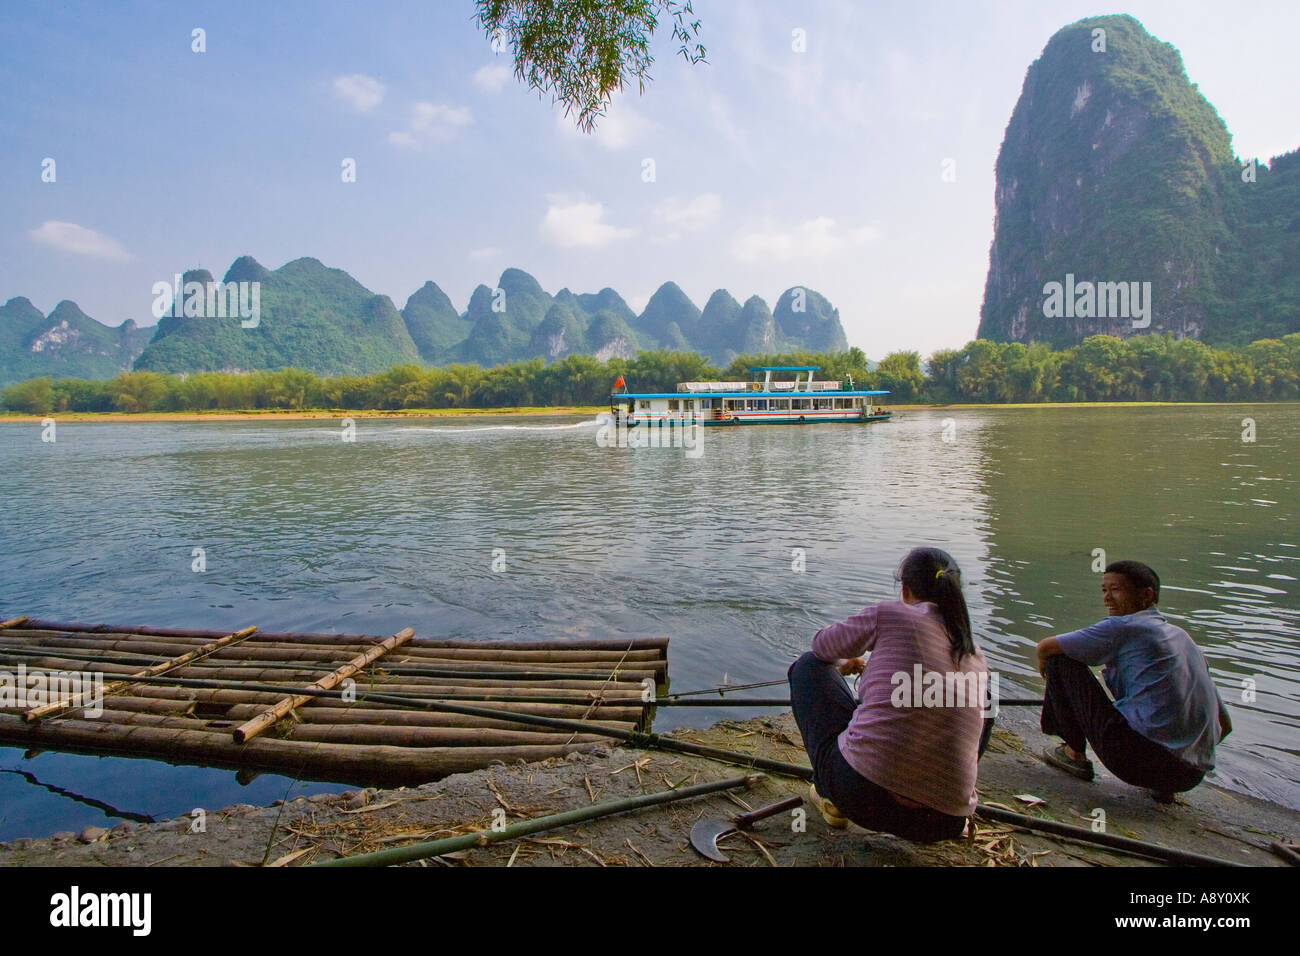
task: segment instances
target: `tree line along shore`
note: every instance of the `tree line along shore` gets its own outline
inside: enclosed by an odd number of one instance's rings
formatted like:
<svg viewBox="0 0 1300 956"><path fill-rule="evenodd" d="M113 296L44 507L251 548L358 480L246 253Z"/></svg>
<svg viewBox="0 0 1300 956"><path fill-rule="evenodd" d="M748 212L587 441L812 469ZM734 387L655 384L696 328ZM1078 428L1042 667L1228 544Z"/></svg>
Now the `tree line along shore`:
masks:
<svg viewBox="0 0 1300 956"><path fill-rule="evenodd" d="M817 365L819 378L851 381L856 389L888 389L891 402L922 404L1022 404L1088 402L1172 402L1280 401L1300 399L1300 332L1238 346L1213 347L1193 339L1148 335L1126 339L1098 334L1062 351L1044 345L974 340L961 349L940 349L923 362L918 351L895 351L873 366L860 348L824 353L807 351L742 355L720 370L699 354L665 350L640 352L632 359L574 355L549 364L538 358L486 369L472 364L437 367L403 364L375 374L322 376L297 368L248 372L202 372L183 375L138 371L103 380L33 378L0 391L0 408L17 414L238 412L343 409L383 411L577 407L606 405L615 380L622 377L630 391L672 391L681 381L742 380L753 365Z"/></svg>

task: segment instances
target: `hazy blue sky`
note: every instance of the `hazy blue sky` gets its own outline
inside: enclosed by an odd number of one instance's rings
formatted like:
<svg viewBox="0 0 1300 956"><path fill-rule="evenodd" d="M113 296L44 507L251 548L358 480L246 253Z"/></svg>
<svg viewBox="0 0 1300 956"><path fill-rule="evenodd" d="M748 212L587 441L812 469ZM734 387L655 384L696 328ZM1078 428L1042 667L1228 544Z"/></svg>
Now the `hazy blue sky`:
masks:
<svg viewBox="0 0 1300 956"><path fill-rule="evenodd" d="M644 95L623 95L594 137L583 136L549 103L521 86L473 23L473 0L346 3L5 3L0 13L6 52L0 64L0 300L24 294L45 312L67 297L100 321L151 323L152 284L188 267L206 267L219 278L235 257L249 253L270 269L305 255L342 269L400 306L427 278L436 281L462 310L473 288L512 265L528 270L550 291L616 288L638 311L661 282L674 279L701 307L715 288L774 302L782 289L802 283L823 292L839 308L850 342L877 358L892 349L960 346L976 333L992 231L995 157L1027 68L1058 28L1087 16L1127 11L1181 51L1189 76L1226 120L1238 156L1266 158L1300 146L1300 3L1134 2L1119 11L1065 0L1010 2L746 2L694 0L710 62L688 67L665 30L655 43L654 81ZM356 159L357 183L341 182L342 159ZM206 53L191 52L191 30L206 30ZM56 159L57 182L40 179L45 157ZM944 160L955 160L956 182L941 181ZM792 50L795 29L806 32L806 52ZM655 160L655 182L642 181L645 159Z"/></svg>

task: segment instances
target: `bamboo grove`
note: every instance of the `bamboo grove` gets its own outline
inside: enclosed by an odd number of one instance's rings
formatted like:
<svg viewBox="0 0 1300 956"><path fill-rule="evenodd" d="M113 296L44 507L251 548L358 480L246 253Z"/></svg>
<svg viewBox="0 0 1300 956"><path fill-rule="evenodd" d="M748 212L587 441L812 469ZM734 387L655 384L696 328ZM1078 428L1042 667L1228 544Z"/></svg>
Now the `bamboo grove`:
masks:
<svg viewBox="0 0 1300 956"><path fill-rule="evenodd" d="M1151 335L1126 339L1097 335L1059 352L1044 345L975 340L961 349L940 349L923 362L916 351L893 352L873 366L859 348L833 353L796 352L739 356L721 370L693 352L643 351L631 360L575 355L547 365L541 358L485 369L471 364L429 368L407 363L373 375L324 377L296 368L248 372L206 372L176 375L139 371L104 380L38 378L18 383L0 392L0 402L11 412L42 415L60 412L182 412L327 409L380 410L602 405L620 375L632 391L671 391L680 380L742 380L753 365L820 365L819 377L853 381L855 387L888 389L895 403L1014 403L1120 401L1272 401L1300 399L1300 332L1243 346L1212 347L1196 340Z"/></svg>

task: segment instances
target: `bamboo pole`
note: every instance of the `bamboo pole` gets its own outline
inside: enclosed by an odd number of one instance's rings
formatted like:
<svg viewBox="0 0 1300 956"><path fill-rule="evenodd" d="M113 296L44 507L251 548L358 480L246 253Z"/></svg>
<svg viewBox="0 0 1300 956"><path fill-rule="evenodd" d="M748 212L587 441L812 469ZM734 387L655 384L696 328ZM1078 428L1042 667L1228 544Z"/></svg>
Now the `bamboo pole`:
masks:
<svg viewBox="0 0 1300 956"><path fill-rule="evenodd" d="M324 706L325 700L318 699L317 704L297 711L298 727L308 724L406 726L415 727L512 729L519 727L516 723L495 719L418 711L386 710L369 708ZM256 716L265 708L252 703L232 705L223 715L228 719L241 721ZM610 720L602 715L601 719L585 721L593 726L603 726L632 730L636 727L636 719ZM112 704L119 709L146 709L123 707L122 703L136 698L116 698ZM183 702L171 701L176 706Z"/></svg>
<svg viewBox="0 0 1300 956"><path fill-rule="evenodd" d="M1275 841L1270 841L1269 848L1274 854L1288 863L1293 866L1300 866L1300 854L1296 853L1295 850L1285 844Z"/></svg>
<svg viewBox="0 0 1300 956"><path fill-rule="evenodd" d="M24 615L0 622L0 631L21 626L29 620L28 616Z"/></svg>
<svg viewBox="0 0 1300 956"><path fill-rule="evenodd" d="M1106 833L1098 833L1091 830L1054 821L1033 817L979 804L975 814L986 819L1061 836L1171 863L1198 866L1235 867L1243 865L1239 863Z"/></svg>
<svg viewBox="0 0 1300 956"><path fill-rule="evenodd" d="M791 701L787 698L734 698L729 696L718 699L693 698L685 700L670 698L656 698L650 702L660 707L791 707ZM1007 699L998 701L998 707L1013 706L1041 706L1044 701L1040 698L1035 699Z"/></svg>
<svg viewBox="0 0 1300 956"><path fill-rule="evenodd" d="M559 640L516 642L487 642L420 638L413 640L407 647L414 648L453 648L476 649L502 647L510 649L526 647L541 650L615 650L628 646L636 650L666 650L670 639L666 636L611 640ZM132 634L212 639L227 632L222 631L144 626L120 627L98 624L52 622L40 619L28 619L27 628L66 632ZM308 637L314 643L371 645L384 639L384 635L331 634L300 632L277 632L261 631L257 641L297 641Z"/></svg>
<svg viewBox="0 0 1300 956"><path fill-rule="evenodd" d="M414 636L413 628L406 628L313 683L308 689L317 690L329 690L345 679L381 657L391 649L408 641ZM291 710L311 700L312 695L299 693L285 698L259 716L235 729L234 738L237 743L244 744L274 724Z"/></svg>
<svg viewBox="0 0 1300 956"><path fill-rule="evenodd" d="M141 700L186 700L207 707L227 707L248 704L259 705L254 713L239 716L245 719L261 713L267 705L277 703L284 695L284 691L233 689L242 686L223 682L176 679L175 683L162 683L162 678L158 684L142 683L135 685L132 693ZM345 712L362 704L374 708L387 708L387 712L395 714L410 712L410 707L420 707L423 700L413 701L404 697L400 703L375 700L373 694L359 690L355 704L337 697L320 696L312 706L299 711L299 718L306 720L323 710ZM591 713L590 703L574 704L509 700L493 702L493 708L499 711L578 719ZM606 705L598 708L599 722L607 721L639 723L644 715L642 706ZM195 685L218 684L215 688Z"/></svg>
<svg viewBox="0 0 1300 956"><path fill-rule="evenodd" d="M618 698L641 699L644 685L625 681L539 681L527 686L517 682L501 683L465 679L419 678L409 675L355 676L357 685L407 689L411 693L429 697L447 694L481 693L509 697L521 695ZM177 669L177 676L198 677L245 682L267 681L284 683L310 679L320 674L320 669L297 668L285 669L276 668L227 666L210 665L200 667L188 666Z"/></svg>
<svg viewBox="0 0 1300 956"><path fill-rule="evenodd" d="M318 741L364 747L372 745L415 748L493 747L535 745L544 746L571 743L602 743L606 738L593 732L582 734L519 729L517 725L507 729L479 727L467 728L399 726L376 725L356 722L345 725L331 724L297 724L287 739L294 741ZM230 721L210 720L179 714L110 709L106 707L98 720L121 727L150 727L229 735Z"/></svg>
<svg viewBox="0 0 1300 956"><path fill-rule="evenodd" d="M666 662L663 652L656 648L635 648L625 651L610 643L597 648L550 646L555 642L517 643L506 646L485 642L462 647L442 648L414 641L407 644L400 655L393 655L393 659L413 663L419 660L437 661L445 665L455 661L508 662L518 654L517 662L548 664L580 663L595 665L639 663L644 667L656 667ZM183 638L148 634L71 632L58 630L25 629L11 632L10 638L22 637L24 646L35 644L89 648L115 647L120 650L153 649L170 656L205 642L200 638ZM337 659L340 648L363 650L376 645L374 641L343 642L331 641L320 642L312 634L293 640L268 641L266 633L260 633L245 645L249 653L261 653L267 650L303 650L316 659Z"/></svg>
<svg viewBox="0 0 1300 956"><path fill-rule="evenodd" d="M418 662L409 662L401 655L389 654L382 668L387 673L420 676L475 679L536 680L587 680L600 682L612 679L635 683L657 678L658 673L653 667L602 669L600 663L592 663L592 670L574 670L583 663L575 660L574 664L539 662L523 669L492 661L475 661L422 659ZM149 662L172 657L186 645L160 644L149 642L102 642L98 644L53 638L17 645L0 642L0 656L33 657L44 656L79 662L108 663ZM205 659L210 665L259 662L266 668L276 668L299 663L305 665L338 659L337 648L306 648L255 646L242 642L236 656L226 657L224 650Z"/></svg>
<svg viewBox="0 0 1300 956"><path fill-rule="evenodd" d="M545 816L510 825L498 830L490 829L455 837L315 863L314 866L353 867L366 866L386 866L415 861L503 841L619 813L631 811L718 792L752 786L759 780L757 775L732 778L651 794L645 794Z"/></svg>
<svg viewBox="0 0 1300 956"><path fill-rule="evenodd" d="M133 677L157 677L222 648L227 647L250 636L258 630L254 625L219 639L180 656L147 668L131 675ZM66 709L82 706L85 698L90 691L86 691L46 705L26 711L25 719L30 722L58 713ZM100 693L101 697L120 691L130 685L130 680L104 685Z"/></svg>
<svg viewBox="0 0 1300 956"><path fill-rule="evenodd" d="M25 722L20 715L0 714L0 741L17 746L73 752L141 757L212 767L269 772L306 779L327 780L362 786L411 786L449 775L481 769L496 759L508 763L536 761L601 748L604 743L557 743L546 745L491 747L408 747L381 745L363 746L266 738L257 738L245 744L235 744L230 733L145 726L123 726L69 716L57 721Z"/></svg>

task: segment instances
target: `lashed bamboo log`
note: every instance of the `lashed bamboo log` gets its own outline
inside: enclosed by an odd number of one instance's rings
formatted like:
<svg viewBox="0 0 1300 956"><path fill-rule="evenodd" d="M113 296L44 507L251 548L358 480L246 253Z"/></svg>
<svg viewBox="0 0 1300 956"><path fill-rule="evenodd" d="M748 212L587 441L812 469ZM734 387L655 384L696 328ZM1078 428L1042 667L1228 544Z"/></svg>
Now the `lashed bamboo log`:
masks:
<svg viewBox="0 0 1300 956"><path fill-rule="evenodd" d="M23 615L0 622L0 632L7 629L19 627L29 621L29 616Z"/></svg>
<svg viewBox="0 0 1300 956"><path fill-rule="evenodd" d="M485 728L508 729L519 727L513 722L455 714L436 713L421 711L387 710L355 707L337 708L322 706L300 708L296 713L301 724L328 724L349 725L354 723L371 725L461 728ZM251 702L229 706L224 715L231 720L244 720L255 716L265 708ZM583 722L598 726L631 730L636 728L635 720L609 720L602 712L599 719L588 718ZM115 698L110 704L121 709L132 709L122 707L122 702L137 700L133 698ZM170 702L177 706L181 702ZM574 712L573 717L582 716Z"/></svg>
<svg viewBox="0 0 1300 956"><path fill-rule="evenodd" d="M305 707L295 712L300 723L393 725L402 726L515 729L519 725L509 722L453 714L357 707L353 705L331 707L320 701L319 706ZM103 700L105 711L127 711L175 716L193 716L197 719L243 721L257 716L267 708L256 702L201 707L196 700L114 696ZM603 718L586 722L601 726L635 728L635 721L611 721ZM268 694L271 703L279 699L280 695Z"/></svg>
<svg viewBox="0 0 1300 956"><path fill-rule="evenodd" d="M485 663L528 663L537 666L583 662L589 664L632 666L659 669L667 662L663 649L634 648L630 650L615 650L607 642L601 648L590 650L579 647L551 647L552 642L500 648L490 643L444 649L432 646L412 646L417 642L410 642L395 659L415 663L419 659L445 666L453 662L480 661ZM22 646L47 643L52 646L138 650L172 656L201 643L199 638L163 638L127 633L92 634L88 632L19 629L0 634L0 640L21 641ZM374 645L373 641L341 645L336 642L319 643L317 635L307 635L292 641L266 641L260 632L242 645L249 653L261 654L264 649L307 651L307 659L337 660L339 648L355 648L358 652Z"/></svg>
<svg viewBox="0 0 1300 956"><path fill-rule="evenodd" d="M470 736L463 729L440 727L384 726L356 723L348 726L324 724L296 725L288 739L298 741L319 741L359 745L381 745L411 747L452 747L546 745L566 742L599 742L608 738L595 733L573 734L535 729L522 730L517 726L508 729L476 728ZM180 715L112 710L106 708L99 719L122 726L137 726L189 730L228 735L231 721L205 720Z"/></svg>
<svg viewBox="0 0 1300 956"><path fill-rule="evenodd" d="M529 746L424 748L377 745L367 746L261 738L237 745L229 734L180 729L117 725L71 717L55 722L26 723L19 715L0 714L0 741L22 747L57 747L60 751L152 757L172 761L240 770L247 769L367 786L413 785L452 774L480 769L495 760L506 762L533 761L606 747L601 743L577 743Z"/></svg>
<svg viewBox="0 0 1300 956"><path fill-rule="evenodd" d="M141 685L132 692L139 698L163 700L191 700L204 707L234 706L246 703L263 705L276 703L284 694L269 691L259 692L217 688L195 688L187 686ZM590 713L590 705L510 700L493 702L493 709L513 713L522 713L571 719L579 719ZM602 721L639 722L643 713L643 707L615 705L602 705L596 712ZM322 697L309 707L301 710L300 714L313 714L325 709L345 711L358 705L334 698ZM356 701L375 708L388 708L393 713L403 713L410 705L371 702L367 694L359 692ZM257 709L258 714L266 707L262 706Z"/></svg>
<svg viewBox="0 0 1300 956"><path fill-rule="evenodd" d="M391 649L408 641L415 635L413 629L406 628L313 683L308 689L328 690L384 655ZM260 734L293 709L311 700L311 695L296 694L285 698L258 717L236 728L233 735L236 742L243 744Z"/></svg>
<svg viewBox="0 0 1300 956"><path fill-rule="evenodd" d="M181 668L187 663L245 639L258 630L254 625L226 636L180 656L134 673L131 677L152 677L161 676L174 669ZM65 710L82 706L86 697L90 692L86 691L43 706L28 710L24 718L30 722L59 713ZM111 693L116 693L129 685L129 681L105 685L100 692L101 697Z"/></svg>
<svg viewBox="0 0 1300 956"><path fill-rule="evenodd" d="M522 687L518 682L500 682L488 680L427 678L410 675L391 677L384 675L353 676L358 686L406 687L421 694L474 692L507 693L558 692L573 696L606 691L605 696L640 696L642 688L640 682L595 680L591 681L561 680L536 681ZM295 679L316 677L321 671L306 668L284 669L228 666L180 667L174 676L248 682L271 682L288 683Z"/></svg>
<svg viewBox="0 0 1300 956"><path fill-rule="evenodd" d="M615 642L554 642L503 645L410 640L355 673L357 699L328 690L282 685L317 677L321 661L335 662L354 648L361 657L379 647L373 636L277 634L260 630L235 646L197 654L223 632L81 626L77 629L35 621L0 631L0 662L17 659L32 668L92 670L129 685L105 700L106 715L90 723L76 713L65 715L48 733L67 723L117 726L120 733L168 731L217 736L234 748L311 743L313 755L323 748L410 749L432 752L477 750L487 743L508 744L537 753L544 746L598 745L601 738L627 739L643 726L650 707L642 699L645 678L666 677L665 641ZM313 706L300 708L287 739L234 744L229 728L241 721L250 722L290 698L309 698ZM62 750L168 757L153 745L119 750L77 740L81 730L54 742ZM235 767L245 772L292 772L284 766L264 766L238 758L217 760L185 758L189 762ZM453 772L463 755L442 755L418 779ZM492 710L439 705L459 698L488 704ZM565 726L523 724L517 718L563 719ZM389 773L381 768L349 779L374 783ZM312 766L310 776L345 780L336 772ZM133 677L161 665L167 676ZM84 735L113 738L115 731L94 729ZM484 765L482 757L470 760L462 770ZM210 679L224 674L241 680Z"/></svg>
<svg viewBox="0 0 1300 956"><path fill-rule="evenodd" d="M398 695L412 701L509 702L576 705L586 710L596 706L602 713L612 708L636 707L640 713L649 703L643 697L644 688L639 685L602 685L588 690L504 685L444 685L423 683L413 684L373 680L362 680L357 682L356 693L361 700L377 694ZM234 688L257 684L275 684L292 679L279 672L268 674L259 671L252 674L241 672L239 676L220 676L209 671L184 669L164 677L136 678L128 683L135 689L143 682L169 684L178 687L228 686ZM282 702L283 696L272 695L275 702ZM307 672L302 676L310 676L316 672Z"/></svg>
<svg viewBox="0 0 1300 956"><path fill-rule="evenodd" d="M385 673L472 679L500 678L514 680L540 680L567 679L604 681L611 678L635 682L658 678L657 670L620 667L612 671L604 665L594 663L588 670L580 670L582 661L571 664L542 662L530 665L525 669L493 661L431 660L412 663L390 653L382 666ZM150 663L176 655L178 646L149 644L147 649L118 642L99 646L50 639L19 646L0 642L0 659L7 657L23 658L46 657L80 663ZM253 647L244 641L235 649L223 649L205 658L207 664L260 662L267 667L279 667L297 663L306 665L323 660L334 661L338 659L338 650Z"/></svg>
<svg viewBox="0 0 1300 956"><path fill-rule="evenodd" d="M513 714L493 709L448 702L422 700L392 695L374 694L374 701L403 704L448 713L456 713L514 721L522 724L583 733L593 732L634 745L696 755L785 774L807 780L812 778L812 768L782 761L705 746L649 733L620 731L609 728L598 728L580 721L565 720L524 714ZM342 696L342 692L331 690L303 689L306 695L322 697ZM239 690L265 690L267 685L237 685ZM152 678L152 680L168 680L168 678Z"/></svg>
<svg viewBox="0 0 1300 956"><path fill-rule="evenodd" d="M146 626L120 627L98 624L52 622L40 619L29 619L24 628L100 634L135 634L212 639L227 632L202 629L184 629ZM314 643L329 644L373 644L384 639L383 635L337 634L261 631L255 641L292 641L310 638ZM528 642L528 647L541 650L555 649L608 650L612 644L624 644L621 639L616 642L608 640L557 640ZM464 641L421 638L410 641L409 648L465 648L470 649L493 648L494 642ZM666 650L670 638L661 636L629 639L627 643L635 650L646 649Z"/></svg>

